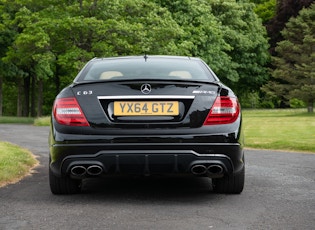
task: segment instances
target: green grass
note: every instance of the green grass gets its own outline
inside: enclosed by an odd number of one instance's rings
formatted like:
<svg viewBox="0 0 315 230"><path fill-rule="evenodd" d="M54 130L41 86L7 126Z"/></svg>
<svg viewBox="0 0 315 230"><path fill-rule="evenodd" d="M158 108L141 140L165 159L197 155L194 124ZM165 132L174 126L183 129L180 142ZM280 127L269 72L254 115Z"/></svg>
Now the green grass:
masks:
<svg viewBox="0 0 315 230"><path fill-rule="evenodd" d="M50 124L50 116L42 117L38 118L24 117L16 117L4 116L0 116L0 124L33 124L36 126L49 126Z"/></svg>
<svg viewBox="0 0 315 230"><path fill-rule="evenodd" d="M245 146L251 148L271 149L280 150L311 152L315 153L315 114L306 113L305 110L292 110L243 110L243 128L245 136Z"/></svg>
<svg viewBox="0 0 315 230"><path fill-rule="evenodd" d="M15 145L5 142L0 142L0 187L1 187L7 184L14 183L18 181L22 178L29 173L31 168L38 164L38 162L30 152Z"/></svg>
<svg viewBox="0 0 315 230"><path fill-rule="evenodd" d="M34 120L34 118L26 117L16 117L4 116L0 116L0 124L3 123L9 124L10 123L28 124L33 124Z"/></svg>
<svg viewBox="0 0 315 230"><path fill-rule="evenodd" d="M37 126L49 126L50 124L50 116L46 116L48 117L44 117L36 118L34 121L34 125Z"/></svg>

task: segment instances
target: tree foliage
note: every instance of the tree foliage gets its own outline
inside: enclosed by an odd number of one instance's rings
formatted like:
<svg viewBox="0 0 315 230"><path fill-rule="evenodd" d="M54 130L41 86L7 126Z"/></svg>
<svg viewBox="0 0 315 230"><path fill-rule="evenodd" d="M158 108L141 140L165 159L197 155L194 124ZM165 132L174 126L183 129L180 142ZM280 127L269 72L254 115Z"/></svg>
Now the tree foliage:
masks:
<svg viewBox="0 0 315 230"><path fill-rule="evenodd" d="M276 11L276 6L277 0L265 0L255 1L256 0L252 1L255 2L257 4L255 8L255 11L257 14L262 19L263 23L264 24L265 24L271 20L273 18L274 18Z"/></svg>
<svg viewBox="0 0 315 230"><path fill-rule="evenodd" d="M2 107L5 114L9 115L38 116L49 113L54 98L61 88L70 83L77 73L88 60L96 56L108 56L154 54L198 56L204 59L218 74L223 81L227 83L240 94L259 88L266 79L266 70L264 66L268 59L266 34L261 22L254 12L253 4L242 1L231 0L227 1L214 0L94 0L0 0L0 112Z"/></svg>
<svg viewBox="0 0 315 230"><path fill-rule="evenodd" d="M274 64L276 68L273 72L273 80L268 83L263 89L272 96L283 96L287 99L297 98L307 103L309 112L313 112L313 107L315 100L315 71L314 73L315 65L315 4L312 4L310 8L301 10L299 14L296 18L291 18L287 24L285 29L281 33L284 39L283 41L279 42L276 48L277 55L274 59Z"/></svg>
<svg viewBox="0 0 315 230"><path fill-rule="evenodd" d="M244 3L238 4L233 1L211 1L212 12L221 24L220 29L222 31L224 41L229 45L230 49L226 51L226 53L230 60L228 64L230 68L224 68L223 66L218 70L217 70L220 76L224 81L227 77L227 82L240 96L251 91L256 91L268 78L266 71L263 67L267 62L269 58L268 49L268 44L266 38L266 32L257 16L254 12L254 4Z"/></svg>
<svg viewBox="0 0 315 230"><path fill-rule="evenodd" d="M163 6L168 8L179 25L185 30L186 34L182 39L182 43L187 45L185 48L189 55L202 57L213 69L219 76L221 80L233 88L239 96L254 90L259 90L260 86L267 80L268 76L264 65L269 61L268 46L265 29L262 25L260 20L254 12L254 4L243 2L238 2L234 0L225 1L217 0L187 0L183 1L163 0L158 1Z"/></svg>
<svg viewBox="0 0 315 230"><path fill-rule="evenodd" d="M283 36L282 36L281 32L284 28L286 23L288 22L291 17L296 17L299 13L300 10L304 7L308 7L315 0L298 0L300 1L292 0L277 0L276 13L274 17L269 21L266 23L266 27L269 39L270 49L271 56L272 55L276 55L275 47L277 46L277 43L283 40Z"/></svg>

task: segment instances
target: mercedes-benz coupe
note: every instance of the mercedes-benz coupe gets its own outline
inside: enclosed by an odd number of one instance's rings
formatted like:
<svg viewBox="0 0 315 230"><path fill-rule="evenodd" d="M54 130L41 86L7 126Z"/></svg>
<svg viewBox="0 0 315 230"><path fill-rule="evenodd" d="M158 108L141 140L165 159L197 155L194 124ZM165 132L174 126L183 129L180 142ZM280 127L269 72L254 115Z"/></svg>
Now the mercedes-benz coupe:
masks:
<svg viewBox="0 0 315 230"><path fill-rule="evenodd" d="M51 128L49 138L50 153L49 160L49 176L51 192L55 194L71 194L80 192L82 180L89 178L102 177L117 175L130 175L149 176L153 175L170 176L175 175L186 176L209 177L212 184L213 191L220 193L241 193L244 186L245 166L244 162L241 109L237 98L230 88L224 85L206 63L198 58L170 56L146 56L138 56L103 58L95 58L88 62L75 78L72 84L62 90L56 98L53 106Z"/></svg>

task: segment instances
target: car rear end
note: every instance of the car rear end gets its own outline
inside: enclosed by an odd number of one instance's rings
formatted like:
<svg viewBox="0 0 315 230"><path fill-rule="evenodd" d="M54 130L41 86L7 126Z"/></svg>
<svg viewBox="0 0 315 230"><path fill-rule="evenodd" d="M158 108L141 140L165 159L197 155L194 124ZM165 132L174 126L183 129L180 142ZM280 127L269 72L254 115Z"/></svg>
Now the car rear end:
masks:
<svg viewBox="0 0 315 230"><path fill-rule="evenodd" d="M222 84L205 63L195 58L171 57L156 57L133 57L106 59L95 59L89 62L77 77L72 85L64 89L57 97L54 104L50 137L50 181L52 192L56 194L77 192L81 179L93 177L116 175L185 175L204 176L212 178L214 189L219 192L232 193L241 193L244 183L244 159L242 143L241 115L240 106L235 95L229 88Z"/></svg>

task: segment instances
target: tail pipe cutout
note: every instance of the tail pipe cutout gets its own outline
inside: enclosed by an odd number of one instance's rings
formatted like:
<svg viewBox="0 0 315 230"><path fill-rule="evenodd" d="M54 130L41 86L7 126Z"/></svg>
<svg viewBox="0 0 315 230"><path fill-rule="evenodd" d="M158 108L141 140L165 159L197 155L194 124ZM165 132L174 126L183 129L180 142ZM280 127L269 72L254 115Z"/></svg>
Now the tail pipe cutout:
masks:
<svg viewBox="0 0 315 230"><path fill-rule="evenodd" d="M191 168L191 172L193 175L200 176L218 177L223 176L223 175L225 171L223 166L219 164L204 164L200 163L198 164L194 164Z"/></svg>
<svg viewBox="0 0 315 230"><path fill-rule="evenodd" d="M93 176L98 176L104 172L104 168L101 166L97 164L93 164L89 165L75 165L71 167L70 168L70 174L76 177Z"/></svg>

